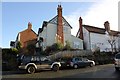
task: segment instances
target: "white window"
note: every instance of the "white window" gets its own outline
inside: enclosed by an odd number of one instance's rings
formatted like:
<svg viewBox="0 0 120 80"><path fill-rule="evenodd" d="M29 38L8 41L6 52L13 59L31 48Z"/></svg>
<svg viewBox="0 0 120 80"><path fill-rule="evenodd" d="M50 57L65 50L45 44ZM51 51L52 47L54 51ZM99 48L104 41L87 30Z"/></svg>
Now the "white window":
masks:
<svg viewBox="0 0 120 80"><path fill-rule="evenodd" d="M79 49L79 44L80 46L79 42L74 42L74 47L75 49Z"/></svg>

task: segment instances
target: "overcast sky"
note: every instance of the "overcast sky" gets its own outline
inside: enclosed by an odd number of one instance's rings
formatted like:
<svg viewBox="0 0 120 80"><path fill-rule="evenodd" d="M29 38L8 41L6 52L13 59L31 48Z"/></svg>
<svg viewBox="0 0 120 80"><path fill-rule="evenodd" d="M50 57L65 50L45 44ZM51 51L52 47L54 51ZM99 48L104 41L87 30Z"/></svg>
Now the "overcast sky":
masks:
<svg viewBox="0 0 120 80"><path fill-rule="evenodd" d="M90 0L83 2L83 0L82 0L78 2L65 2L61 0L58 0L58 2L22 2L23 3L19 2L14 3L10 2L3 2L2 5L2 47L6 48L9 47L10 43L10 41L15 40L17 36L18 32L19 32L26 29L27 27L28 22L32 22L33 28L33 29L37 34L38 32L38 28L42 27L42 22L44 21L48 21L53 18L53 17L57 15L57 6L60 1L63 8L63 16L70 24L73 28L72 31L72 35L76 35L77 31L78 31L79 25L78 21L80 16L81 16L83 20L83 24L90 25L92 26L104 28L103 24L104 24L105 21L109 21L111 29L117 31L118 29L118 1L120 0L95 0L97 1ZM8 0L3 0L6 1ZM0 41L1 43L1 39Z"/></svg>

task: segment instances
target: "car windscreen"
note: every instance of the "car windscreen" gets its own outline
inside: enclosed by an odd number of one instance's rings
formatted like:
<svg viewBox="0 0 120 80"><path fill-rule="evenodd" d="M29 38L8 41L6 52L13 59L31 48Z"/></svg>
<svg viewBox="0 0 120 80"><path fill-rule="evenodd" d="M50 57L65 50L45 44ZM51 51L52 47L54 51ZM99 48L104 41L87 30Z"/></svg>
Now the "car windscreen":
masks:
<svg viewBox="0 0 120 80"><path fill-rule="evenodd" d="M120 54L116 54L115 58L118 59L120 59Z"/></svg>

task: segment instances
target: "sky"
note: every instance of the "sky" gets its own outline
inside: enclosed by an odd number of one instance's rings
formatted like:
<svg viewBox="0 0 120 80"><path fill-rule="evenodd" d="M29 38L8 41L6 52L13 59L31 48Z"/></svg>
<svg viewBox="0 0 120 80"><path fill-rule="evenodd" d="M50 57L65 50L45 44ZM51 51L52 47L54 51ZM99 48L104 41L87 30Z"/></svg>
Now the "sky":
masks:
<svg viewBox="0 0 120 80"><path fill-rule="evenodd" d="M0 30L1 33L2 31L2 35L1 36L0 34L0 47L5 48L9 48L10 46L10 41L15 41L18 33L26 29L27 29L28 23L29 22L31 22L33 26L32 27L33 30L37 33L38 33L38 29L43 26L42 25L43 21L48 21L50 20L57 15L57 8L58 4L61 4L63 9L63 16L69 23L73 28L71 31L72 36L73 35L76 35L77 31L78 31L79 25L78 21L80 16L81 16L83 20L83 24L104 28L104 25L103 25L105 21L109 21L111 29L111 30L115 30L118 31L118 1L120 0L107 0L91 1L83 2L85 1L73 2L66 2L62 1L61 3L59 2L8 2L4 0L4 2L2 2L2 27ZM1 7L1 3L0 5ZM2 38L1 37L2 36Z"/></svg>

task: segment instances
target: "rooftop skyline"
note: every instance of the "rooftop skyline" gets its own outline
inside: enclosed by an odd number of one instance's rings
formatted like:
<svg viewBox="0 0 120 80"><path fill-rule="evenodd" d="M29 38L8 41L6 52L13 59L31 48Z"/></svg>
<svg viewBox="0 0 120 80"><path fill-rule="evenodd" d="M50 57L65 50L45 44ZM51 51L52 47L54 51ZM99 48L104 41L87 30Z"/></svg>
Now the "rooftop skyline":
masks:
<svg viewBox="0 0 120 80"><path fill-rule="evenodd" d="M32 29L37 33L38 33L38 29L42 27L43 20L44 21L48 21L57 15L57 8L58 4L61 4L58 2L21 2L6 2L2 3L2 47L5 48L9 48L10 42L11 41L15 41L18 33L28 28L28 22L31 22L32 24ZM78 21L80 16L81 16L83 20L83 24L99 27L104 28L104 25L103 25L105 21L109 21L110 22L110 26L112 30L118 30L118 24L117 22L118 18L117 13L118 15L117 9L118 11L117 6L118 2L117 1L111 0L111 2L107 0L103 0L99 2L61 2L61 3L63 10L63 16L70 24L73 27L72 32L73 35L76 35L77 32L79 27L79 23ZM111 9L114 12L110 13ZM113 4L112 6L110 5ZM102 7L104 6L105 8ZM114 3L112 2L114 1ZM105 6L106 4L106 8ZM113 27L114 26L116 27Z"/></svg>

